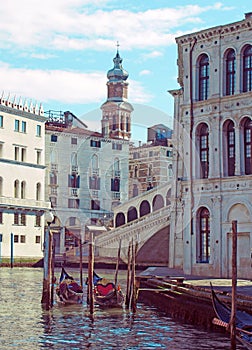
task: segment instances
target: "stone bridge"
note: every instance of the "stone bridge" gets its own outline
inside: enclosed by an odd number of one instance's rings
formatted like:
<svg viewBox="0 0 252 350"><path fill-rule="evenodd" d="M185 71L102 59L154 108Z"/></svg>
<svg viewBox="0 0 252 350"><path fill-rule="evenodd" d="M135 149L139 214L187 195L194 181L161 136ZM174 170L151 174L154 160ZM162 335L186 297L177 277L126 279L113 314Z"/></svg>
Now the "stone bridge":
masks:
<svg viewBox="0 0 252 350"><path fill-rule="evenodd" d="M150 261L154 263L164 262L168 264L169 240L170 208L171 182L167 182L166 184L153 189L133 198L126 202L118 206L114 210L114 224L115 228L100 235L95 238L95 256L116 257L119 245L121 241L121 259L127 262L128 247L131 242L138 244L138 262L146 262Z"/></svg>

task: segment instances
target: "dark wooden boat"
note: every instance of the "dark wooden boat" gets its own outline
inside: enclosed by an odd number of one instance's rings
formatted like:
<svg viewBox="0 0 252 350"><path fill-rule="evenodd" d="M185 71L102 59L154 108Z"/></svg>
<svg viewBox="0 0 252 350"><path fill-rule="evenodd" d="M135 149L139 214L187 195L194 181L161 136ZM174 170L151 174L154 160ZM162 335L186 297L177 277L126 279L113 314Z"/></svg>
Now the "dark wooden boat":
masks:
<svg viewBox="0 0 252 350"><path fill-rule="evenodd" d="M111 308L122 307L124 304L124 295L119 284L117 286L112 282L108 280L105 278L98 276L95 272L93 277L94 295L94 299L95 303L101 307L106 308Z"/></svg>
<svg viewBox="0 0 252 350"><path fill-rule="evenodd" d="M238 341L247 349L252 350L252 316L244 311L236 310L236 336ZM217 296L211 284L212 300L213 306L215 313L217 317L213 321L214 324L224 327L228 330L231 316L231 308L227 305L222 302Z"/></svg>
<svg viewBox="0 0 252 350"><path fill-rule="evenodd" d="M81 286L74 280L74 278L67 273L64 268L62 268L58 286L57 286L56 290L57 300L60 304L81 304L83 300L83 290Z"/></svg>

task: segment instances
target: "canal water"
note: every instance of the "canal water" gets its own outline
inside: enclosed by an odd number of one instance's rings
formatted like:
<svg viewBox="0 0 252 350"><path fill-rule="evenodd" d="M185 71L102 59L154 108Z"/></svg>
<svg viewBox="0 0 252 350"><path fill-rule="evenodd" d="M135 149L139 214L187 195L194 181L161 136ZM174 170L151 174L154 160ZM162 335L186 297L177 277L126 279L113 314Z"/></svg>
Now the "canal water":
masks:
<svg viewBox="0 0 252 350"><path fill-rule="evenodd" d="M228 338L225 334L214 332L208 332L190 325L177 322L153 307L139 304L135 314L123 309L101 310L95 307L95 313L91 319L85 300L82 305L66 306L55 305L50 311L44 311L41 306L43 270L38 268L12 268L0 267L0 350L7 350L13 349L24 350L55 349L60 350L69 349L73 350L86 349L105 350L110 349L131 350L160 349L181 350L218 349L230 349L230 343ZM74 277L78 278L78 270L69 270ZM121 276L121 284L124 288L125 277ZM96 271L101 275L104 271ZM86 270L82 275L86 276Z"/></svg>

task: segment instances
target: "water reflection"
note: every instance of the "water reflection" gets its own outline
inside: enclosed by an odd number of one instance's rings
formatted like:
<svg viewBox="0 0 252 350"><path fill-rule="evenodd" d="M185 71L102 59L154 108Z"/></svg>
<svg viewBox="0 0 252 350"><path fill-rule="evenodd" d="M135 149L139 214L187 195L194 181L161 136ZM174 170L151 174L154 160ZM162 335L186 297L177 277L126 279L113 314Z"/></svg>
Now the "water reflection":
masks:
<svg viewBox="0 0 252 350"><path fill-rule="evenodd" d="M196 349L230 349L229 339L225 335L218 333L209 333L185 324L178 323L151 307L139 304L136 314L131 314L128 310L120 309L102 310L95 308L94 317L90 315L84 299L83 305L75 305L63 306L55 305L53 309L48 311L43 310L41 306L43 271L39 269L0 268L0 279L1 283L0 296L1 305L0 314L0 332L1 350L8 350L14 348L21 350L57 349L61 350L68 349L76 350L83 349L99 349L103 350L112 349L128 350L151 349L191 350ZM78 277L78 271L75 271L74 277Z"/></svg>

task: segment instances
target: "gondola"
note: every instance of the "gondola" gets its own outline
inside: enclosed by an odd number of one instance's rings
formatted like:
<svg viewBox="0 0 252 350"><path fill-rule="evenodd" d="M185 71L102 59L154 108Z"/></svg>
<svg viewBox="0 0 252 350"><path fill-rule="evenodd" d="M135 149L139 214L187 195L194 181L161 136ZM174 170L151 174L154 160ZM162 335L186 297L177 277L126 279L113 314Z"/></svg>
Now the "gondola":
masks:
<svg viewBox="0 0 252 350"><path fill-rule="evenodd" d="M123 307L124 303L124 295L119 284L117 286L112 282L103 277L101 277L94 272L93 277L93 287L94 303L103 308L119 308ZM87 282L85 283L88 283L88 279Z"/></svg>
<svg viewBox="0 0 252 350"><path fill-rule="evenodd" d="M68 304L81 304L83 300L83 290L81 286L75 281L73 277L68 274L62 266L61 274L59 279L59 283L56 289L56 294L58 303L67 305Z"/></svg>
<svg viewBox="0 0 252 350"><path fill-rule="evenodd" d="M236 313L236 337L239 342L247 349L252 350L252 315L249 314L243 311L237 310ZM217 296L211 283L212 301L214 310L217 317L218 318L214 318L213 323L220 326L224 327L229 330L230 319L231 317L231 308L222 302Z"/></svg>

